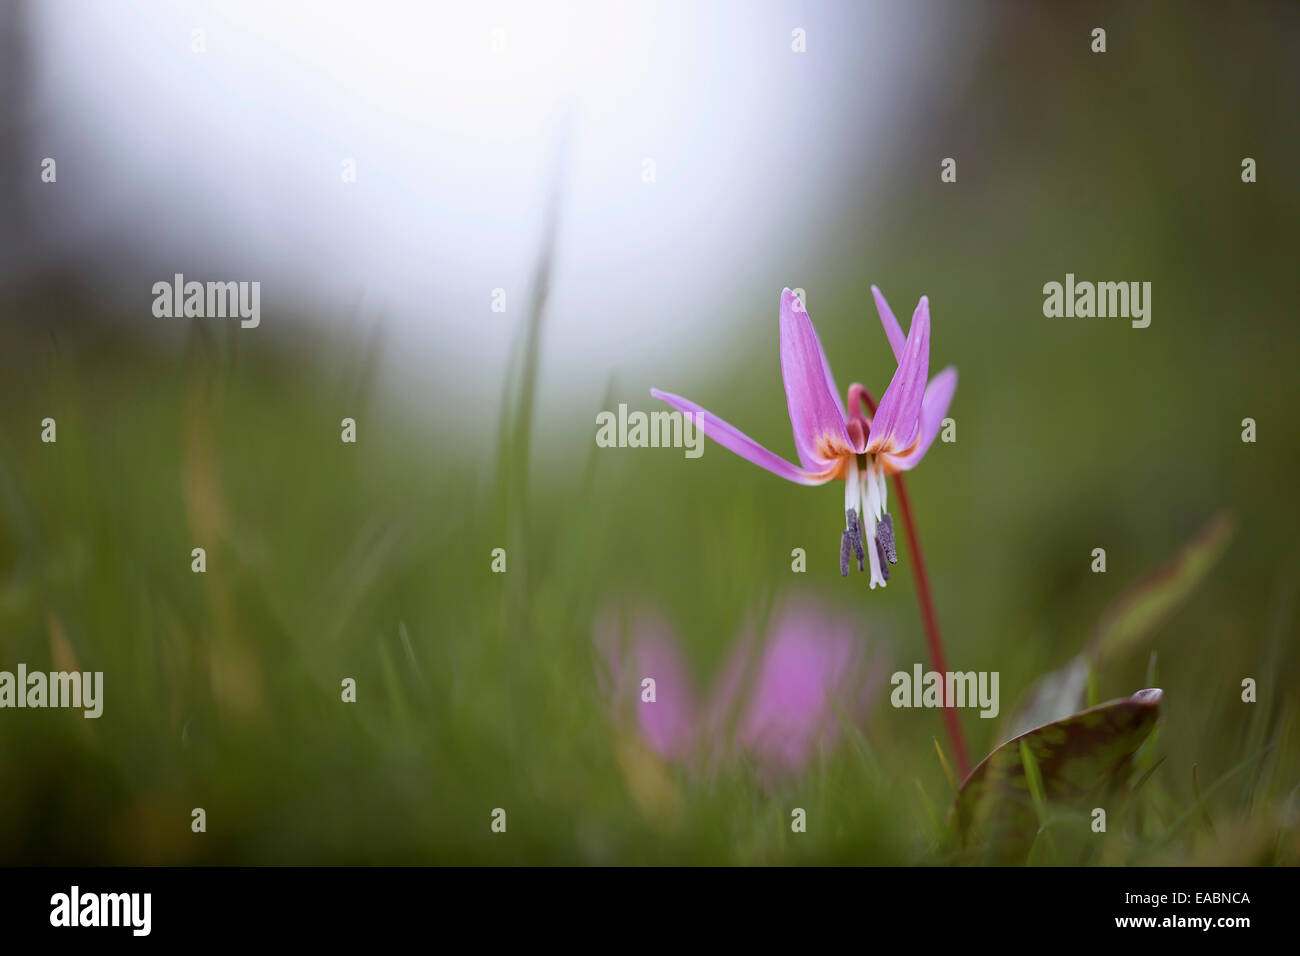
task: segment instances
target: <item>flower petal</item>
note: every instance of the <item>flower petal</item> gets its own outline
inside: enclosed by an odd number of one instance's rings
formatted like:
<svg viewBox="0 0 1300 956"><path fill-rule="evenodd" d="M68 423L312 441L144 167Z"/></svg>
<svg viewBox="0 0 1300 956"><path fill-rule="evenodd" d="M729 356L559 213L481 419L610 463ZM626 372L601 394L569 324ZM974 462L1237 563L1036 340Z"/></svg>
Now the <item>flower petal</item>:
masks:
<svg viewBox="0 0 1300 956"><path fill-rule="evenodd" d="M790 289L786 288L782 294L780 306L780 353L782 373L797 452L804 468L811 472L821 472L840 457L853 453L853 443L847 431L845 410L836 390L829 366L806 309Z"/></svg>
<svg viewBox="0 0 1300 956"><path fill-rule="evenodd" d="M896 318L880 290L874 284L871 288L878 313L897 363L901 363L906 345L906 339Z"/></svg>
<svg viewBox="0 0 1300 956"><path fill-rule="evenodd" d="M610 605L600 610L595 623L595 641L599 658L598 679L619 723L628 722L633 716L642 738L653 751L665 759L680 759L688 755L698 743L697 704L689 671L678 645L672 628L660 613L649 607L626 608ZM656 699L652 704L644 701L641 696L641 683L647 677L655 679Z"/></svg>
<svg viewBox="0 0 1300 956"><path fill-rule="evenodd" d="M854 619L831 611L808 599L796 598L782 607L774 616L770 638L756 660L751 690L736 728L737 742L754 757L758 769L765 777L774 778L799 773L819 751L831 749L841 730L841 717L856 724L870 699L862 694L868 687L873 691L880 675L868 675L859 626Z"/></svg>
<svg viewBox="0 0 1300 956"><path fill-rule="evenodd" d="M949 366L935 376L926 387L921 410L921 429L919 442L908 453L889 457L888 462L893 471L909 470L919 463L938 434L954 394L958 377L956 367Z"/></svg>
<svg viewBox="0 0 1300 956"><path fill-rule="evenodd" d="M720 445L750 462L792 482L807 485L821 485L834 478L842 465L837 460L818 472L806 471L766 449L727 423L688 399L656 389L651 389L651 395L684 413L698 415L697 421L704 433Z"/></svg>
<svg viewBox="0 0 1300 956"><path fill-rule="evenodd" d="M903 356L888 387L882 397L871 425L871 430L866 450L868 454L876 453L903 454L919 439L920 415L928 371L930 323L927 297L922 296L914 313Z"/></svg>
<svg viewBox="0 0 1300 956"><path fill-rule="evenodd" d="M667 758L681 758L693 747L696 731L695 703L688 671L669 630L660 620L645 623L633 637L634 678L638 689L646 676L656 681L656 700L652 703L645 702L640 695L636 695L637 719L642 734L651 747L661 756Z"/></svg>

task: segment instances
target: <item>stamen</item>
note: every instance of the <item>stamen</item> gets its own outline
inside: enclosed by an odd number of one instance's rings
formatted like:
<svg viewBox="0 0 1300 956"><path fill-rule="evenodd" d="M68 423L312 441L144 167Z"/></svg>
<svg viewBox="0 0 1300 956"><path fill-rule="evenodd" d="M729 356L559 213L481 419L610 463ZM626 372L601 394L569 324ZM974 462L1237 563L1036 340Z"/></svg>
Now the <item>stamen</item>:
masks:
<svg viewBox="0 0 1300 956"><path fill-rule="evenodd" d="M874 543L877 552L884 581L888 582L890 575L889 563L886 560L885 551L878 533Z"/></svg>
<svg viewBox="0 0 1300 956"><path fill-rule="evenodd" d="M890 564L898 563L892 518L889 514L885 514L877 529L876 536L876 542L881 549L882 559L887 559Z"/></svg>
<svg viewBox="0 0 1300 956"><path fill-rule="evenodd" d="M846 512L851 510L855 511L859 509L860 492L860 475L856 457L850 457L848 461L845 488L845 508Z"/></svg>
<svg viewBox="0 0 1300 956"><path fill-rule="evenodd" d="M858 561L859 571L863 570L863 560L865 556L864 544L865 540L864 531L857 512L849 509L846 514L848 542Z"/></svg>
<svg viewBox="0 0 1300 956"><path fill-rule="evenodd" d="M870 586L873 590L877 585L884 585L885 579L881 570L881 563L879 551L874 536L874 517L867 513L867 530L873 543L867 550L870 566Z"/></svg>
<svg viewBox="0 0 1300 956"><path fill-rule="evenodd" d="M870 514L874 520L878 520L881 514L878 496L878 486L875 480L875 469L874 458L870 458L863 476L863 482L864 514Z"/></svg>
<svg viewBox="0 0 1300 956"><path fill-rule="evenodd" d="M863 560L865 556L865 535L860 519L862 477L855 457L850 457L847 464L845 499L846 530L842 536L841 553L841 570L843 577L848 575L848 556L851 551L857 558L859 571L863 570Z"/></svg>
<svg viewBox="0 0 1300 956"><path fill-rule="evenodd" d="M871 471L870 468L862 474L861 489L863 500L863 513L862 511L864 539L873 543L866 549L871 569L870 586L873 590L877 585L884 586L887 580L881 569L882 562L876 544L876 514L872 500L875 485L871 477Z"/></svg>

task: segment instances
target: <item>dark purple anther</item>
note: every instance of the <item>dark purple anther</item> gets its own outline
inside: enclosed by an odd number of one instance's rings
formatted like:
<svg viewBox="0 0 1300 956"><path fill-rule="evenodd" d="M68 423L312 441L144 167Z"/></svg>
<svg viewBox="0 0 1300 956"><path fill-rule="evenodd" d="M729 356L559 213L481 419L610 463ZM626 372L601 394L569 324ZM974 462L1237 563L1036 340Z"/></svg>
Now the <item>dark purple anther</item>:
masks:
<svg viewBox="0 0 1300 956"><path fill-rule="evenodd" d="M865 568L863 564L865 557L864 543L865 537L863 527L856 511L849 508L846 512L846 520L848 524L849 540L858 563L859 572Z"/></svg>
<svg viewBox="0 0 1300 956"><path fill-rule="evenodd" d="M883 568L886 563L886 557L889 564L898 563L892 518L889 514L885 514L878 526L876 538L881 550L881 563Z"/></svg>

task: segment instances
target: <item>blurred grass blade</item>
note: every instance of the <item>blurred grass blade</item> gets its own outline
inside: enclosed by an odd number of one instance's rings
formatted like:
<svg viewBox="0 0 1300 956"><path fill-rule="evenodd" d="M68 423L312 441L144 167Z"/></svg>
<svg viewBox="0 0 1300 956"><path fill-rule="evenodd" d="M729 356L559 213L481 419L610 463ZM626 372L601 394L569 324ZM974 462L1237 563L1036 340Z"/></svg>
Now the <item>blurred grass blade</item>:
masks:
<svg viewBox="0 0 1300 956"><path fill-rule="evenodd" d="M955 793L959 790L956 781L937 737L932 738L939 761L943 769L951 790Z"/></svg>
<svg viewBox="0 0 1300 956"><path fill-rule="evenodd" d="M1269 754L1275 749L1275 745L1270 745L1248 756L1227 771L1203 792L1198 794L1192 806L1185 810L1170 826L1162 838L1166 842L1171 841L1179 835L1189 822L1201 813L1203 802L1223 787L1237 775L1253 763Z"/></svg>
<svg viewBox="0 0 1300 956"><path fill-rule="evenodd" d="M1128 590L1104 612L1089 644L1089 652L1097 662L1105 662L1131 649L1154 630L1195 591L1222 555L1235 530L1235 521L1228 513L1221 513L1206 524L1193 540L1183 547L1171 560Z"/></svg>
<svg viewBox="0 0 1300 956"><path fill-rule="evenodd" d="M1041 773L1038 763L1031 750L1027 740L1021 739L1019 746L1020 758L1040 827L1048 823L1047 802Z"/></svg>
<svg viewBox="0 0 1300 956"><path fill-rule="evenodd" d="M1123 593L1104 612L1085 650L1061 667L1042 676L1022 697L1020 703L1009 712L1004 731L1013 736L1078 711L1086 703L1094 707L1098 698L1098 672L1117 656L1133 649L1143 638L1149 636L1176 608L1192 595L1222 555L1235 529L1235 520L1226 512L1215 516L1166 564ZM1148 687L1156 682L1149 678Z"/></svg>
<svg viewBox="0 0 1300 956"><path fill-rule="evenodd" d="M944 832L944 826L937 813L935 808L919 778L915 778L914 782L920 798L922 806L932 826L937 839L942 839Z"/></svg>
<svg viewBox="0 0 1300 956"><path fill-rule="evenodd" d="M1198 765L1194 763L1192 766L1192 775L1193 789L1197 803L1201 810L1203 820L1212 836L1217 836L1212 818L1207 805L1202 794L1199 782Z"/></svg>
<svg viewBox="0 0 1300 956"><path fill-rule="evenodd" d="M527 590L528 565L525 549L527 522L527 491L530 481L531 444L543 329L551 282L560 211L565 151L562 143L556 157L544 220L540 252L534 275L529 313L521 334L512 345L510 363L507 367L499 435L497 475L507 521L506 532L512 572L509 576L512 596L518 601Z"/></svg>

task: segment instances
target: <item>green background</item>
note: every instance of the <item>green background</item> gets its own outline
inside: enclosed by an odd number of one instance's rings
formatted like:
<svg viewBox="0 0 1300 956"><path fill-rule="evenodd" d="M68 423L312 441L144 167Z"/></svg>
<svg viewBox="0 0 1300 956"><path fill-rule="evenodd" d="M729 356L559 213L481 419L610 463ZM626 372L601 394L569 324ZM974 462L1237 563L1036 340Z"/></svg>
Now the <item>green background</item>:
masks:
<svg viewBox="0 0 1300 956"><path fill-rule="evenodd" d="M1296 591L1300 430L1296 417L1297 137L1294 9L1143 5L1104 12L992 6L967 62L947 69L944 95L912 102L916 125L897 134L886 190L850 197L795 277L772 276L761 314L698 315L701 328L744 329L708 362L589 371L608 399L576 416L533 388L530 370L547 368L547 310L521 318L501 408L466 407L441 386L421 409L393 400L382 353L401 344L323 332L308 314L267 313L257 333L197 322L179 343L154 339L137 313L103 302L70 274L8 287L0 314L0 668L68 661L105 674L105 712L0 711L0 863L944 863L964 860L935 822L952 798L931 738L946 744L937 712L892 710L885 694L835 751L780 787L766 787L744 766L699 779L644 755L619 760L619 732L596 685L591 622L608 601L646 599L665 609L701 685L712 679L743 622L797 591L854 613L897 669L927 659L906 555L885 592L837 575L841 489L788 485L710 444L697 462L676 451L595 449L595 413L603 407L651 408L651 385L687 395L786 457L794 457L778 364L776 306L782 285L801 285L838 381L883 390L892 362L868 289L879 283L904 321L921 293L932 302L932 368L957 365L956 443L936 445L909 481L952 666L1000 672L1003 714L1036 677L1079 652L1105 608L1226 509L1238 530L1214 572L1137 650L1096 675L1103 701L1144 687L1152 650L1165 696L1154 773L1139 794L1141 812L1103 838L1062 838L1061 861L1162 863L1293 862L1297 859ZM1076 279L1152 282L1152 325L1139 331L1120 319L1045 319L1042 285ZM998 743L996 724L965 711L962 724L976 760ZM1090 54L1085 37L1099 18L1109 27L1108 53ZM940 184L936 156L958 158L958 183ZM790 807L809 809L808 833L789 833ZM489 573L492 548L508 548L508 574ZM359 443L339 442L342 417L357 418ZM357 679L358 703L340 703L341 678ZM494 807L508 810L508 834L489 832ZM207 547L207 574L189 571L194 546ZM1258 183L1240 181L1242 157L1258 160ZM58 420L57 444L39 441L44 417ZM206 808L207 833L190 832L192 807ZM1258 703L1241 703L1240 681L1258 681ZM1107 573L1089 572L1094 547L1107 549ZM807 549L807 574L790 571L794 547ZM1242 443L1244 417L1258 422L1258 441Z"/></svg>

